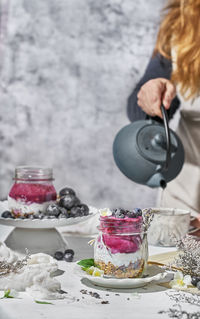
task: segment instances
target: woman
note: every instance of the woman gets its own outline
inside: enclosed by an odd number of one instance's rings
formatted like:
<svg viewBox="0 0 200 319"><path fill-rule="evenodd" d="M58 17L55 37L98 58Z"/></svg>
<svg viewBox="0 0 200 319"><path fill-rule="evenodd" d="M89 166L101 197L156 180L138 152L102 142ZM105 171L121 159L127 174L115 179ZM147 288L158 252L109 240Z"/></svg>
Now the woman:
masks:
<svg viewBox="0 0 200 319"><path fill-rule="evenodd" d="M170 0L165 10L165 14L161 23L153 56L149 64L143 77L129 98L128 103L128 115L131 121L143 119L147 116L155 117L158 121L162 116L160 108L162 102L168 111L170 120L178 108L180 109L180 118L178 124L177 133L180 137L183 143L185 151L185 163L183 169L176 179L169 183L163 194L160 205L167 207L176 207L190 209L194 215L200 214L200 0Z"/></svg>

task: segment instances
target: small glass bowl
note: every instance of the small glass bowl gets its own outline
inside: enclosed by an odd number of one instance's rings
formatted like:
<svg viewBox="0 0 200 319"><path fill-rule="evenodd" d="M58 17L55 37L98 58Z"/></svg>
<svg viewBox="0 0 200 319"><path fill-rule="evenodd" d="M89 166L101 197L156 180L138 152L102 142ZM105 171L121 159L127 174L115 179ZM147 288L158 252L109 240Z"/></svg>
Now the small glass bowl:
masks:
<svg viewBox="0 0 200 319"><path fill-rule="evenodd" d="M154 215L153 221L152 221L148 231L148 240L149 244L153 245L162 246L176 246L176 242L186 235L189 231L190 219L190 212L187 210L172 208L152 208Z"/></svg>

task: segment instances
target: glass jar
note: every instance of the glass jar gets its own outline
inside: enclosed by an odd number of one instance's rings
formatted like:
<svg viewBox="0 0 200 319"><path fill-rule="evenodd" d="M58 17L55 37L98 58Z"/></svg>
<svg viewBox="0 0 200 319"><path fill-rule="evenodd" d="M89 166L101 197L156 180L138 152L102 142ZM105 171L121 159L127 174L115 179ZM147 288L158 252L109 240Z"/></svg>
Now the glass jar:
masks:
<svg viewBox="0 0 200 319"><path fill-rule="evenodd" d="M143 221L142 216L135 218L127 218L123 219L104 216L100 218L99 234L95 242L94 251L94 259L95 263L100 269L104 271L104 275L119 278L130 278L141 277L143 270L148 258L148 252L147 233L143 229Z"/></svg>
<svg viewBox="0 0 200 319"><path fill-rule="evenodd" d="M11 212L16 216L22 216L26 214L37 214L45 211L48 205L56 201L57 196L56 191L53 184L53 171L51 168L33 167L17 167L15 170L15 176L14 178L15 182L11 188L8 197L8 207Z"/></svg>

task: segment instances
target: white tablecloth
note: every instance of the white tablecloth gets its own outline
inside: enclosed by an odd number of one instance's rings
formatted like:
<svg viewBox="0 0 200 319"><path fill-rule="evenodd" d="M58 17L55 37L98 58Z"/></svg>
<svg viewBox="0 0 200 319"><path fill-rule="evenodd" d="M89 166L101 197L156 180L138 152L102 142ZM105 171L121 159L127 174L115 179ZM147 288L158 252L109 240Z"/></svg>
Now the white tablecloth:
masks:
<svg viewBox="0 0 200 319"><path fill-rule="evenodd" d="M38 304L26 293L20 293L20 299L0 299L0 319L35 319L39 318L44 319L93 319L115 319L120 318L129 319L156 319L169 318L168 314L159 314L158 312L162 310L167 310L175 304L166 293L166 288L156 285L150 285L140 289L120 290L106 290L102 288L93 286L92 284L87 286L73 271L75 263L67 263L63 261L59 263L59 268L65 270L64 274L56 278L60 280L63 290L68 292L66 299L52 301L53 305ZM75 239L75 248L76 258L82 257L82 246L78 244L83 242L81 238ZM149 246L150 255L168 251L173 249ZM86 289L87 291L98 292L102 299L97 299L87 294L82 294L79 290ZM1 241L8 231L7 227L0 226L0 239ZM183 309L198 311L198 308L187 304L182 304ZM84 250L85 258L91 257L91 250L88 250L88 254ZM108 304L101 304L102 300L110 302ZM71 244L74 238L71 238Z"/></svg>

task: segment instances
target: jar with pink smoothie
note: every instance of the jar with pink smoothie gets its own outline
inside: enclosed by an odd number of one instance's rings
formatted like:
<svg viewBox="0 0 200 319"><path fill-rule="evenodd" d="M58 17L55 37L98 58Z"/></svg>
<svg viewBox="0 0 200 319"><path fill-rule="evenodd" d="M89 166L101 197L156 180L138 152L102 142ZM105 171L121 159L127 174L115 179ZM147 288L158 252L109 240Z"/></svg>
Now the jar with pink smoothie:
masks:
<svg viewBox="0 0 200 319"><path fill-rule="evenodd" d="M94 253L94 259L95 263L100 269L104 271L104 275L119 278L130 278L141 277L143 270L148 258L148 253L147 234L143 227L143 222L142 211L139 209L131 211L116 209L112 211L105 209L101 211L99 230L99 234L95 242Z"/></svg>
<svg viewBox="0 0 200 319"><path fill-rule="evenodd" d="M17 167L15 170L14 184L12 186L8 196L8 207L11 212L17 217L24 216L28 214L38 215L41 212L45 212L48 205L55 202L57 197L56 191L53 184L53 171L51 168L35 167L29 167L25 166L23 167Z"/></svg>

